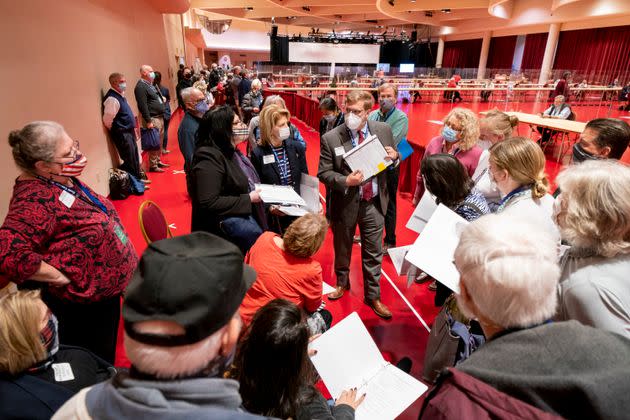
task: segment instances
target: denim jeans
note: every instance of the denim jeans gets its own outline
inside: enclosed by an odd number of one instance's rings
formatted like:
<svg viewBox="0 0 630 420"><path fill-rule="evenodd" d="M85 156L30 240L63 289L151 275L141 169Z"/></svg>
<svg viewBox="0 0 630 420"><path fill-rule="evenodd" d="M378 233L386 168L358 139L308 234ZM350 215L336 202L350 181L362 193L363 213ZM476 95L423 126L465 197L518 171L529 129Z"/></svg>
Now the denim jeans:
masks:
<svg viewBox="0 0 630 420"><path fill-rule="evenodd" d="M232 242L240 248L240 249L244 256L262 233L262 229L251 215L247 216L234 216L224 218L220 223L220 227L227 239Z"/></svg>

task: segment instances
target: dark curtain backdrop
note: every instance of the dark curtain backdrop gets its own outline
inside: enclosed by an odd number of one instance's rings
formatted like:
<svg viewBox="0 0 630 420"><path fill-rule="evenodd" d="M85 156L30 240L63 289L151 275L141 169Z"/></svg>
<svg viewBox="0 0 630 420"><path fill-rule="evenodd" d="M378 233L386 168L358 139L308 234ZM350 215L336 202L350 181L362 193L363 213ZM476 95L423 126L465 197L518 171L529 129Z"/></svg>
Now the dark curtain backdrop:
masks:
<svg viewBox="0 0 630 420"><path fill-rule="evenodd" d="M548 36L548 33L538 33L536 34L530 34L526 35L525 45L521 67L521 69L535 69L539 70L541 68Z"/></svg>
<svg viewBox="0 0 630 420"><path fill-rule="evenodd" d="M505 36L503 37L495 37L491 38L487 64L487 69L511 69L513 60L517 37L518 36Z"/></svg>
<svg viewBox="0 0 630 420"><path fill-rule="evenodd" d="M473 39L471 40L451 41L445 42L444 52L443 56L442 67L447 68L474 68L478 67L482 43L482 39Z"/></svg>
<svg viewBox="0 0 630 420"><path fill-rule="evenodd" d="M272 64L283 65L289 64L289 38L284 36L270 36L270 60Z"/></svg>
<svg viewBox="0 0 630 420"><path fill-rule="evenodd" d="M564 31L560 33L557 51L554 65L554 69L564 69L575 70L580 73L595 79L589 82L608 83L612 80L600 80L604 77L611 79L628 73L630 65L630 26Z"/></svg>

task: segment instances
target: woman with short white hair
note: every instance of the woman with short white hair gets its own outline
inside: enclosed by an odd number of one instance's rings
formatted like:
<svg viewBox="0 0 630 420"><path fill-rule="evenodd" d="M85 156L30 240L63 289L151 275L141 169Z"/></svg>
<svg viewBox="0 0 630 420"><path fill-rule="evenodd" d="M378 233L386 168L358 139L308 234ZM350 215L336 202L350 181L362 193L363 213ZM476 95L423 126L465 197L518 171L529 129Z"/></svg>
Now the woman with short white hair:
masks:
<svg viewBox="0 0 630 420"><path fill-rule="evenodd" d="M561 260L562 274L559 289L559 304L558 320L574 319L584 324L614 332L630 338L630 168L616 161L587 161L579 165L572 165L559 175L558 182L562 192L556 200L555 217L562 236L571 246Z"/></svg>
<svg viewBox="0 0 630 420"><path fill-rule="evenodd" d="M626 418L630 409L630 400L627 396L630 367L630 341L619 335L585 326L575 321L561 322L547 322L555 314L557 299L556 287L561 273L555 257L556 240L543 226L525 221L509 212L502 214L484 216L464 227L454 255L455 265L460 275L460 292L457 298L458 305L467 316L478 319L488 341L466 360L453 369L461 380L456 387L448 386L454 382L446 374L425 400L420 419L449 418L448 413L455 417L463 399L471 398L466 402L479 408L477 397L482 395L483 409L504 409L502 418L516 412L522 418L542 418L540 410L567 418ZM468 397L470 389L476 397Z"/></svg>
<svg viewBox="0 0 630 420"><path fill-rule="evenodd" d="M251 83L251 91L244 95L241 105L241 110L243 114L243 122L248 125L253 116L257 116L260 112L264 99L262 93L262 84L259 79L254 79Z"/></svg>

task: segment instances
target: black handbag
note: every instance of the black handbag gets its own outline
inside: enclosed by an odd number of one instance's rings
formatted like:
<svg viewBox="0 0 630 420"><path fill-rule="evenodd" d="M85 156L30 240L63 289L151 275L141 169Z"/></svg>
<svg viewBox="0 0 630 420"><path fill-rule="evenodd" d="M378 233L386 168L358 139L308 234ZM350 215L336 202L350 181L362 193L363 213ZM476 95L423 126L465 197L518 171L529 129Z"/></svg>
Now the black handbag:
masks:
<svg viewBox="0 0 630 420"><path fill-rule="evenodd" d="M118 169L110 169L109 182L110 195L110 199L115 200L119 200L126 199L132 192L131 185L131 181L129 175L126 171Z"/></svg>
<svg viewBox="0 0 630 420"><path fill-rule="evenodd" d="M141 144L142 150L147 151L159 150L161 143L158 129L154 127L155 128L141 128Z"/></svg>

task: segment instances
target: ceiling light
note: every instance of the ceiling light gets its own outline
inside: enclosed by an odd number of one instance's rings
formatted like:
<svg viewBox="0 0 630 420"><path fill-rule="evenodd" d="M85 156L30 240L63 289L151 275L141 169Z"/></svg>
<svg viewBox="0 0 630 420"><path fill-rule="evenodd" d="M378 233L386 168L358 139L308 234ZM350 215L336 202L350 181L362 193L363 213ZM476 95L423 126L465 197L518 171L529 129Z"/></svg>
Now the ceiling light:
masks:
<svg viewBox="0 0 630 420"><path fill-rule="evenodd" d="M246 7L245 10L248 11L253 11L254 9L253 7L249 6L250 7Z"/></svg>
<svg viewBox="0 0 630 420"><path fill-rule="evenodd" d="M441 9L441 12L444 13L451 13L451 9L445 8L446 9Z"/></svg>

